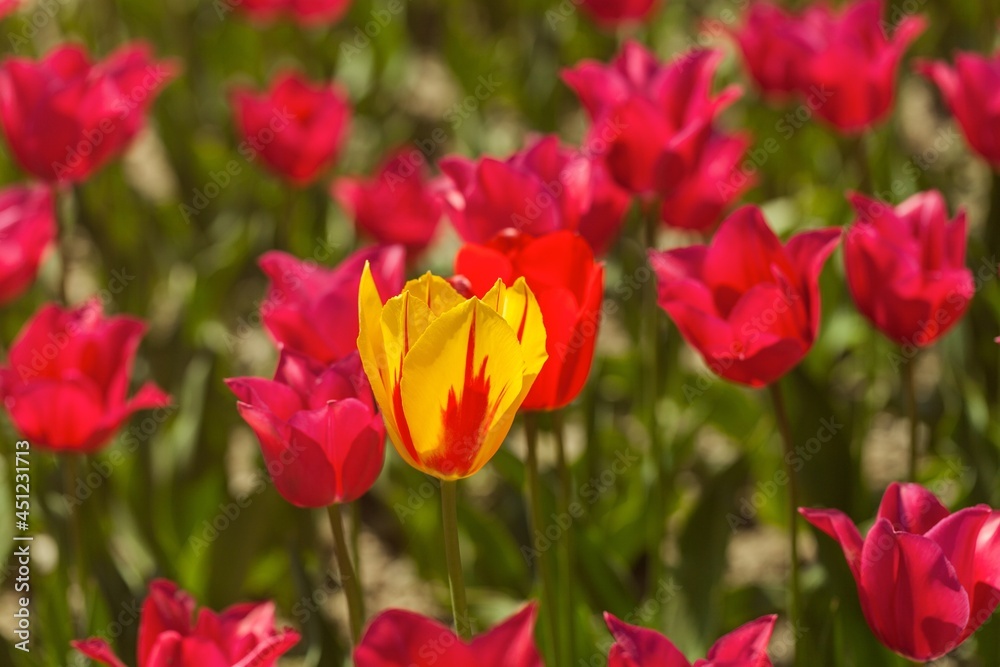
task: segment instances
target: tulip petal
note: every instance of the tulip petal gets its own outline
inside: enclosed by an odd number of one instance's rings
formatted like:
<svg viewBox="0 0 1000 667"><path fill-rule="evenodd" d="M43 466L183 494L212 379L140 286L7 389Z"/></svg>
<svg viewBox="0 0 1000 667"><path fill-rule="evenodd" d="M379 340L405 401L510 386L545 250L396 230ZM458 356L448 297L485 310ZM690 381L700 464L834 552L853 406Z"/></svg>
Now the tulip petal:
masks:
<svg viewBox="0 0 1000 667"><path fill-rule="evenodd" d="M945 556L952 565L971 602L969 623L959 640L959 644L978 629L993 613L1000 602L1000 523L1000 514L985 505L961 510L943 519L926 533L926 537L935 541L941 548Z"/></svg>
<svg viewBox="0 0 1000 667"><path fill-rule="evenodd" d="M864 543L857 528L847 515L838 510L831 510L800 508L799 513L811 524L835 540L841 547L848 564L856 580L860 582L861 566L861 557Z"/></svg>
<svg viewBox="0 0 1000 667"><path fill-rule="evenodd" d="M442 315L429 326L404 359L401 386L402 411L407 415L414 448L423 463L421 467L444 479L456 479L475 473L496 451L483 450L493 426L515 402L520 395L526 370L524 357L515 332L497 312L478 300L472 299Z"/></svg>
<svg viewBox="0 0 1000 667"><path fill-rule="evenodd" d="M926 533L937 524L949 516L949 512L935 495L918 484L893 482L886 488L876 517L889 520L895 530L921 535Z"/></svg>
<svg viewBox="0 0 1000 667"><path fill-rule="evenodd" d="M171 581L158 578L150 584L148 594L142 608L138 639L138 667L151 667L150 657L158 638L165 633L172 632L184 637L190 633L196 604L193 598Z"/></svg>
<svg viewBox="0 0 1000 667"><path fill-rule="evenodd" d="M534 631L537 614L537 604L530 604L486 633L474 637L469 646L471 655L475 656L477 664L510 667L543 667L543 662L534 642Z"/></svg>
<svg viewBox="0 0 1000 667"><path fill-rule="evenodd" d="M76 640L71 642L71 646L90 659L111 667L127 667L116 655L105 640L95 638L85 640Z"/></svg>
<svg viewBox="0 0 1000 667"><path fill-rule="evenodd" d="M412 612L397 610L389 610L379 614L371 621L354 653L354 663L356 667L408 667L425 664L429 659L443 667L458 667L462 665L479 664L463 642L455 634L451 629L437 622Z"/></svg>
<svg viewBox="0 0 1000 667"><path fill-rule="evenodd" d="M732 631L718 640L709 651L706 660L695 663L695 667L703 667L731 665L742 667L771 667L772 663L768 655L768 645L777 620L777 615L770 615L752 621Z"/></svg>
<svg viewBox="0 0 1000 667"><path fill-rule="evenodd" d="M359 334L357 343L363 366L390 437L400 454L411 466L418 467L413 450L409 432L405 419L401 416L398 423L394 407L392 386L394 369L390 368L388 355L382 333L381 314L384 307L369 266L367 262L364 268L359 290Z"/></svg>
<svg viewBox="0 0 1000 667"><path fill-rule="evenodd" d="M689 662L677 648L664 636L652 630L627 624L605 611L604 616L607 625L616 642L609 658L609 667L630 667L634 664L639 667L653 666L662 667L691 667Z"/></svg>
<svg viewBox="0 0 1000 667"><path fill-rule="evenodd" d="M908 659L924 662L939 658L956 647L969 619L970 603L954 569L936 542L924 536L895 532L890 522L880 518L868 534L862 551L859 593L863 598L862 606L872 630L885 645Z"/></svg>

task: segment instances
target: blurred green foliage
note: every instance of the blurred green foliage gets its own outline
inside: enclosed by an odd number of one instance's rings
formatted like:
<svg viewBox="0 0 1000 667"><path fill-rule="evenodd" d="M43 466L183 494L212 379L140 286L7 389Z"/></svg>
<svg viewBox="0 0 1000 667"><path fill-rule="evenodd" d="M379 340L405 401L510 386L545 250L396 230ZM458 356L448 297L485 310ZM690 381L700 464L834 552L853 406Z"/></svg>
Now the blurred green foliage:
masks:
<svg viewBox="0 0 1000 667"><path fill-rule="evenodd" d="M150 135L126 164L117 162L62 198L77 223L64 231L75 300L108 289L115 270L135 277L107 299L108 310L150 320L134 382L153 378L174 395L176 408L162 424L135 417L141 446L110 464L115 448L82 462L84 473L110 469L81 507L87 529L83 554L65 554L57 546L69 543L59 461L39 451L33 459L33 532L53 538L40 544L34 572L35 651L24 657L4 641L0 662L27 665L73 665L67 646L73 635L65 570L55 559L80 559L88 573L85 635L110 632L122 612L131 609L152 576L169 577L214 609L247 599L276 599L282 616L299 626L305 637L293 655L306 665L335 665L345 658L344 632L325 611L303 615L301 603L320 591L335 591L322 519L289 506L259 477L251 502L212 539L209 525L230 507L241 488L227 475L248 435L222 378L246 374L271 375L274 361L256 315L266 285L255 258L274 246L333 264L358 244L348 220L328 199L324 184L296 192L251 163L188 221L181 212L239 154L226 92L237 80L262 85L287 66L343 82L356 109L349 144L337 171L366 174L388 149L447 131L447 144L431 146L432 161L449 152L502 154L515 149L529 132L558 132L567 142L581 139L585 120L558 72L583 58L610 59L626 35L602 34L566 1L406 0L404 12L365 36L381 0L358 0L345 20L330 29L302 30L288 23L256 27L235 12L221 16L211 0L92 0L65 4L39 29L28 29L38 6L3 21L0 51L35 57L62 40L77 40L102 56L129 39L148 40L158 55L183 62L183 73L155 103ZM757 551L743 538L784 530L782 487L734 531L729 519L781 466L780 447L767 396L713 379L700 367L661 313L659 366L651 370L638 352L640 302L627 282L645 260L634 219L609 259L608 297L621 306L605 326L620 342L604 344L586 393L567 414L576 440L590 438L572 465L586 517L573 526L577 550L577 613L590 631L576 640L584 664L602 665L608 638L599 617L602 610L660 629L694 657L734 626L784 607L783 571L766 544ZM905 166L925 151L946 114L935 93L904 64L898 113L863 142L877 191L943 189L952 204L973 207L969 265L989 267L966 320L922 360L921 417L929 427L931 451L921 476L956 508L981 501L999 505L1000 360L995 342L1000 312L993 244L987 245L988 176L957 139L914 180ZM837 254L824 273L822 335L806 362L783 382L797 442L807 442L826 418L845 426L802 467L803 504L841 508L861 523L873 516L881 491L878 474L862 462L878 417L903 418L892 348L855 312ZM856 148L814 122L785 139L777 127L788 110L767 108L747 83L747 95L724 118L727 126L748 128L760 142L774 136L781 148L762 164L750 200L762 204L778 232L851 222L843 191L861 186ZM508 447L482 475L464 485L460 519L473 615L485 626L537 594L522 548L533 543L526 524L521 463ZM805 665L895 665L866 628L848 569L834 542L801 528L807 548ZM447 598L436 489L390 452L384 476L359 506L365 527L392 557L411 561L442 609ZM729 53L717 85L745 79L721 28L733 28L743 0L669 0L652 23L631 34L667 57L707 38ZM931 20L909 56L949 57L955 49L992 51L1000 9L995 0L909 0ZM637 392L644 372L656 372L662 388L657 412L671 460L666 579L650 582L646 540L649 487L655 478ZM38 305L54 298L58 259L53 258L32 290L2 313L2 338L7 344ZM1000 632L992 621L961 652L961 665L1000 665ZM464 116L455 110L486 75L500 81L497 92ZM132 617L113 640L120 656L133 662L137 625ZM11 447L3 447L0 514L10 516ZM620 451L634 451L640 462L604 485L600 481ZM418 268L450 274L450 238ZM4 152L0 182L24 179ZM734 575L738 541L745 572L776 575L759 580ZM0 550L11 548L7 518L0 522ZM547 471L550 510L555 511L555 475ZM916 122L903 113L911 105L928 107Z"/></svg>

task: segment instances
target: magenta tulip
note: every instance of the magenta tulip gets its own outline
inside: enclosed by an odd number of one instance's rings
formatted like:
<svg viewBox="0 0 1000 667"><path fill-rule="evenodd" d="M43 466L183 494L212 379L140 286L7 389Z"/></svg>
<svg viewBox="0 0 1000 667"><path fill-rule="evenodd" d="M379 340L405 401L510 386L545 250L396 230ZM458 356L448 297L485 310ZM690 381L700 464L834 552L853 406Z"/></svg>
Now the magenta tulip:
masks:
<svg viewBox="0 0 1000 667"><path fill-rule="evenodd" d="M856 582L862 610L874 634L888 648L911 660L926 662L939 658L956 648L988 620L1000 602L1000 513L984 505L963 509L951 515L937 497L919 485L892 483L885 492L875 522L864 539L849 518L839 510L801 509L801 513L807 520L839 543Z"/></svg>
<svg viewBox="0 0 1000 667"><path fill-rule="evenodd" d="M531 604L515 615L467 643L457 637L452 630L437 622L408 611L390 610L378 615L370 624L354 654L354 667L487 667L544 667L534 641L534 628L537 611L535 605Z"/></svg>
<svg viewBox="0 0 1000 667"><path fill-rule="evenodd" d="M923 347L931 344L957 323L966 312L974 291L973 275L965 265L966 245L966 217L963 210L949 223L946 202L938 191L915 194L896 208L856 193L849 196L859 218L845 235L844 253L848 284L857 307L883 334L899 344Z"/></svg>
<svg viewBox="0 0 1000 667"><path fill-rule="evenodd" d="M44 185L12 186L0 192L0 304L6 303L17 297L34 281L43 258L56 236L55 210L51 191Z"/></svg>
<svg viewBox="0 0 1000 667"><path fill-rule="evenodd" d="M608 659L608 667L691 667L692 665L666 637L654 631L624 623L609 613L605 613L605 620L616 642L612 647ZM773 615L763 617L744 625L721 638L710 649L706 658L694 662L694 667L772 667L767 649L777 618Z"/></svg>
<svg viewBox="0 0 1000 667"><path fill-rule="evenodd" d="M208 609L200 609L195 618L196 602L170 581L156 580L150 584L149 593L140 613L137 667L275 667L279 658L299 641L300 636L290 628L275 630L275 610L273 602L235 605L218 614ZM71 642L79 653L101 664L113 667L126 667L103 638Z"/></svg>
<svg viewBox="0 0 1000 667"><path fill-rule="evenodd" d="M324 83L311 83L297 73L289 72L279 76L267 90L259 94L244 88L236 88L231 96L236 123L243 141L239 148L240 154L252 160L259 156L271 170L297 186L305 186L319 178L322 172L334 163L346 137L350 119L351 109L345 93L336 85Z"/></svg>
<svg viewBox="0 0 1000 667"><path fill-rule="evenodd" d="M607 147L603 154L612 175L620 185L636 194L669 193L697 165L711 134L713 122L720 112L740 95L739 87L729 87L717 96L712 95L712 79L723 54L719 51L697 50L682 54L668 64L660 64L653 55L637 42L629 41L610 66L594 61L584 61L563 73L563 79L575 92L592 120L587 145Z"/></svg>
<svg viewBox="0 0 1000 667"><path fill-rule="evenodd" d="M169 404L170 398L152 383L146 383L131 399L127 396L133 361L146 327L141 320L125 316L106 317L97 299L76 308L65 309L53 304L44 305L24 327L10 348L7 366L0 368L0 396L17 430L34 445L59 452L93 453L105 446L129 416L139 410L161 408Z"/></svg>
<svg viewBox="0 0 1000 667"><path fill-rule="evenodd" d="M267 296L260 309L264 325L277 343L321 362L328 363L344 358L357 349L358 325L358 296L362 272L366 262L371 262L372 272L384 301L401 292L405 280L405 251L400 245L365 249L354 253L333 269L322 267L311 261L301 260L283 252L271 251L262 256L258 262L271 281Z"/></svg>
<svg viewBox="0 0 1000 667"><path fill-rule="evenodd" d="M295 506L317 508L355 500L367 492L377 479L384 461L385 426L378 412L357 352L327 367L290 350L282 350L274 381L249 377L227 379L227 384L239 400L238 407L241 415L257 434L267 468L278 491Z"/></svg>
<svg viewBox="0 0 1000 667"><path fill-rule="evenodd" d="M148 46L140 43L125 46L101 62L92 63L84 48L74 45L60 45L38 62L22 58L9 58L0 67L0 120L13 155L24 170L46 181L77 182L85 180L100 167L123 152L144 126L149 109L162 87L176 76L178 70L173 63L153 61Z"/></svg>

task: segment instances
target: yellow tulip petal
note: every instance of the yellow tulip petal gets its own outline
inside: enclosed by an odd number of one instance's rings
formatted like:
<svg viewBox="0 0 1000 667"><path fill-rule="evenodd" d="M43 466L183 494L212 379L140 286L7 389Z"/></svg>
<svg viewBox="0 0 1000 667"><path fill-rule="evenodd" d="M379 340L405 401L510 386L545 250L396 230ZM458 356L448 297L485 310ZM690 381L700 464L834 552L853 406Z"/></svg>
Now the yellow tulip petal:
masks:
<svg viewBox="0 0 1000 667"><path fill-rule="evenodd" d="M546 333L540 308L536 298L528 287L524 278L518 278L511 287L506 287L499 280L484 297L483 302L498 312L516 332L522 348L522 355L525 361L525 382L528 390L548 358L546 350Z"/></svg>
<svg viewBox="0 0 1000 667"><path fill-rule="evenodd" d="M407 282L403 291L411 294L418 299L424 302L437 317L464 303L467 299L460 294L444 279L429 272L418 278Z"/></svg>
<svg viewBox="0 0 1000 667"><path fill-rule="evenodd" d="M364 369L381 412L390 438L402 455L402 438L393 411L392 391L390 387L391 375L380 321L383 308L382 301L372 275L369 265L366 261L359 289L359 328L358 347ZM415 465L415 461L410 460L411 465ZM399 298L395 297L389 303Z"/></svg>
<svg viewBox="0 0 1000 667"><path fill-rule="evenodd" d="M418 455L414 448L402 402L401 383L404 358L429 325L437 318L426 303L409 292L405 291L389 301L382 312L380 323L385 349L387 367L386 376L387 385L386 390L391 402L385 412L391 412L400 438L393 441L403 458L415 466Z"/></svg>
<svg viewBox="0 0 1000 667"><path fill-rule="evenodd" d="M514 331L498 313L476 299L471 299L441 316L429 326L404 359L402 382L402 405L406 415L414 448L422 463L422 469L444 479L456 479L473 474L494 454L499 445L490 435L499 419L507 413L522 393L524 366L520 346Z"/></svg>

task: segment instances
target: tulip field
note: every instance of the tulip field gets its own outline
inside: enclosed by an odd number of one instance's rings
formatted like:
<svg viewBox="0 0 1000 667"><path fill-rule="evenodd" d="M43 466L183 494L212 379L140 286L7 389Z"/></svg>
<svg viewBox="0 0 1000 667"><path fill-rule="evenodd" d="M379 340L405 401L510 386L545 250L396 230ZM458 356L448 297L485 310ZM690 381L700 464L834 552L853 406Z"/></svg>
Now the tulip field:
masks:
<svg viewBox="0 0 1000 667"><path fill-rule="evenodd" d="M1000 0L0 0L0 667L810 667L1000 667L1000 343Z"/></svg>

